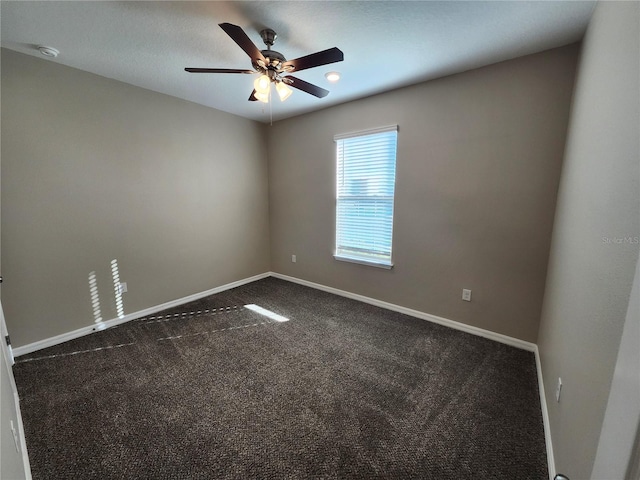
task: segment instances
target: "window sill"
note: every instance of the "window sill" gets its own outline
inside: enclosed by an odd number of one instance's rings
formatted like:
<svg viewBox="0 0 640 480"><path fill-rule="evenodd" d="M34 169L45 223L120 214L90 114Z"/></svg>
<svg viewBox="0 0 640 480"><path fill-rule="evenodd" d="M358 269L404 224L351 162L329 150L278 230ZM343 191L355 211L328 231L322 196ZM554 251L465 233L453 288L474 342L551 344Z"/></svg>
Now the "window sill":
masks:
<svg viewBox="0 0 640 480"><path fill-rule="evenodd" d="M393 263L381 261L377 262L378 261L360 259L351 257L344 256L334 255L334 259L338 261L360 264L379 268L386 269L393 269Z"/></svg>

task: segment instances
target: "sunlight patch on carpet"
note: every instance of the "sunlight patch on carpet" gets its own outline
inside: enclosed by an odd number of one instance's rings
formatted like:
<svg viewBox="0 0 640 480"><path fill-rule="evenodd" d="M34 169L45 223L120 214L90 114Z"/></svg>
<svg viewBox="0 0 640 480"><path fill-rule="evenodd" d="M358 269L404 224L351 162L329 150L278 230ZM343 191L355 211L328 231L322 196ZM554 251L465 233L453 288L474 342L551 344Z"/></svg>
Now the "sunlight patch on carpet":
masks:
<svg viewBox="0 0 640 480"><path fill-rule="evenodd" d="M289 319L257 305L253 304L249 304L244 306L246 308L255 312L263 315L277 322L284 322L289 321Z"/></svg>

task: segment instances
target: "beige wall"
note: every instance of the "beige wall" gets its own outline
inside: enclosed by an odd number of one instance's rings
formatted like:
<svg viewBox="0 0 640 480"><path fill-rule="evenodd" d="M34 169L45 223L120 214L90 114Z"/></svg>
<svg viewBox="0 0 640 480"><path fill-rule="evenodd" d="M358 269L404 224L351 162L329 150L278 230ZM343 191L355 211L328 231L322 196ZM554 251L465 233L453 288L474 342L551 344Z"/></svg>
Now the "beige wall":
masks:
<svg viewBox="0 0 640 480"><path fill-rule="evenodd" d="M502 63L345 104L277 123L269 131L269 180L272 271L357 293L533 342L537 336L555 202L561 167L578 47L574 45ZM394 269L387 270L335 261L332 256L334 247L335 161L333 135L392 124L399 125L393 252ZM461 288L473 289L472 303L461 300ZM291 254L297 254L297 263L291 263Z"/></svg>
<svg viewBox="0 0 640 480"><path fill-rule="evenodd" d="M9 353L3 338L6 334L5 324L2 306L0 303L0 420L0 478L19 480L26 478L26 474L22 454L16 450L11 426L12 422L17 433L22 434L19 428L20 422L18 418L19 413L13 374L9 361ZM1 72L1 61L0 63L0 74Z"/></svg>
<svg viewBox="0 0 640 480"><path fill-rule="evenodd" d="M2 50L2 232L3 304L14 348L92 324L93 317L88 280L89 272L96 271L103 320L117 317L110 263L112 259L118 259L121 281L127 282L129 291L123 296L126 314L269 270L268 199L264 126L232 115L15 52Z"/></svg>
<svg viewBox="0 0 640 480"><path fill-rule="evenodd" d="M566 154L560 186L539 339L539 344L556 461L558 470L575 479L589 478L594 460L628 305L639 247L640 227L639 69L639 4L635 2L600 2L596 8L584 41L569 129ZM560 404L555 402L554 393L558 376L562 377L564 385ZM615 243L615 239L631 238L631 243Z"/></svg>
<svg viewBox="0 0 640 480"><path fill-rule="evenodd" d="M640 453L640 445L636 440L640 434L640 258L636 265L635 273L624 325L607 404L591 477L592 480L599 480L603 478L624 478L635 452L636 458ZM638 480L638 478L629 475L629 479Z"/></svg>

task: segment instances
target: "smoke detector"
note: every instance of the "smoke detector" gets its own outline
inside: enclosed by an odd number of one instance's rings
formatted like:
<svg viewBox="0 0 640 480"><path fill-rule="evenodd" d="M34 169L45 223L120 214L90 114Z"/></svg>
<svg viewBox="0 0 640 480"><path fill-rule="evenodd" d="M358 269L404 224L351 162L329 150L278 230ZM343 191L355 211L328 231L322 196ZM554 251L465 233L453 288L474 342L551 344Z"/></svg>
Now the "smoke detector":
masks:
<svg viewBox="0 0 640 480"><path fill-rule="evenodd" d="M56 49L52 47L46 46L42 46L42 45L37 47L38 51L43 55L49 57L54 58L58 56L60 52Z"/></svg>

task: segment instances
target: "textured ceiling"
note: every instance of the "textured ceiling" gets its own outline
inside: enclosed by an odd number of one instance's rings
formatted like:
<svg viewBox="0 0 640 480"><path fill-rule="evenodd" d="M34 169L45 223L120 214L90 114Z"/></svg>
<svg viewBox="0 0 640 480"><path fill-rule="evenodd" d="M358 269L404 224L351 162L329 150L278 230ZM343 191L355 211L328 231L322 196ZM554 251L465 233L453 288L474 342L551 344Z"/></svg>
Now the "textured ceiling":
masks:
<svg viewBox="0 0 640 480"><path fill-rule="evenodd" d="M590 1L477 1L467 2L337 1L157 2L117 1L62 2L4 1L0 3L2 47L41 57L35 47L43 44L57 48L62 53L52 61L263 122L281 119L419 82L572 43L582 38L595 3ZM332 91L327 97L320 99L297 90L283 103L275 99L270 107L247 99L252 90L253 75L213 74L188 74L183 67L252 68L249 58L217 25L223 21L239 25L260 49L265 48L257 32L266 27L274 29L279 36L273 48L291 59L336 46L344 52L345 61L299 72L297 77ZM329 83L323 75L332 69L341 72L343 78L336 84Z"/></svg>

